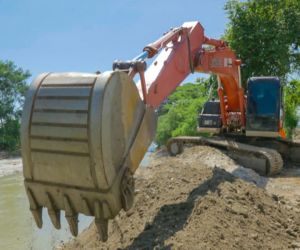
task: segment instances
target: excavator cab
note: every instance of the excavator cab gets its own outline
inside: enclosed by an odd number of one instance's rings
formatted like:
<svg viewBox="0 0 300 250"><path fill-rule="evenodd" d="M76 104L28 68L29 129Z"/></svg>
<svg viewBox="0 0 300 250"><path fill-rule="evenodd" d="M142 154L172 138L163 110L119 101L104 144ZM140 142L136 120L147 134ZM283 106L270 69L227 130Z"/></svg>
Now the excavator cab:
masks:
<svg viewBox="0 0 300 250"><path fill-rule="evenodd" d="M282 91L282 87L279 78L275 77L253 77L248 80L248 92L246 108L246 136L265 137L279 137L279 133L282 127L283 119ZM221 133L222 123L220 105L220 100L211 100L206 102L198 118L198 126L197 131L200 132L217 134Z"/></svg>
<svg viewBox="0 0 300 250"><path fill-rule="evenodd" d="M282 87L279 78L275 77L253 77L248 80L248 94L247 98L246 119L246 136L273 137L278 137L282 121L283 108L282 105Z"/></svg>

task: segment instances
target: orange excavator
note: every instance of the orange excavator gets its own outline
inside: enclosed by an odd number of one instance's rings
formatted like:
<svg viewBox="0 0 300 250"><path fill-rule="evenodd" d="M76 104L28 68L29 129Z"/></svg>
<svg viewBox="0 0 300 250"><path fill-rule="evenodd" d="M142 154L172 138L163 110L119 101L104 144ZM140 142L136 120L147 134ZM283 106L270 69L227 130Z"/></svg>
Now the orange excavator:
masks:
<svg viewBox="0 0 300 250"><path fill-rule="evenodd" d="M114 218L122 209L127 210L132 207L134 195L134 174L154 137L156 128L156 110L163 102L190 73L203 72L217 75L219 100L207 101L198 119L198 131L216 133L219 137L182 137L172 138L167 145L172 156L181 152L185 143L205 144L226 150L233 158L247 166L254 168L264 174L277 174L283 166L282 158L299 162L300 145L286 140L283 128L282 85L277 77L254 77L248 80L248 92L246 96L241 81L240 68L241 62L223 40L210 39L204 35L204 30L199 22L186 22L181 27L172 29L156 41L146 46L141 54L130 61L114 61L113 70L102 73L45 73L38 76L31 85L27 95L24 107L21 128L21 137L25 184L31 211L38 227L42 227L42 211L45 206L55 228L60 229L60 214L63 210L73 236L78 234L78 213L95 217L95 222L102 240L107 241L108 220ZM146 59L155 57L149 68L146 67ZM136 85L133 80L137 74L140 79Z"/></svg>

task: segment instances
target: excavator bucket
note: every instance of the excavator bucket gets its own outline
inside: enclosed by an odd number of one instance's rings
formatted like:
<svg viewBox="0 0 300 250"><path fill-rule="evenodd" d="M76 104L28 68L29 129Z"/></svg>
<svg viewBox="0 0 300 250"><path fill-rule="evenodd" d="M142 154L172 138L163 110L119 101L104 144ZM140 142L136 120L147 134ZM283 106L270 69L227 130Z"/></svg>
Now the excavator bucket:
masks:
<svg viewBox="0 0 300 250"><path fill-rule="evenodd" d="M42 211L43 207L47 208L49 216L55 228L60 229L60 212L65 210L65 215L73 235L78 235L78 213L95 217L95 222L102 240L106 241L108 220L114 218L122 208L127 211L133 203L134 189L134 182L133 175L152 140L155 132L156 120L154 111L144 104L133 81L129 78L127 74L119 71L113 71L100 74L66 73L43 73L34 80L28 91L24 107L21 128L21 135L24 181L31 211L38 227L42 228Z"/></svg>

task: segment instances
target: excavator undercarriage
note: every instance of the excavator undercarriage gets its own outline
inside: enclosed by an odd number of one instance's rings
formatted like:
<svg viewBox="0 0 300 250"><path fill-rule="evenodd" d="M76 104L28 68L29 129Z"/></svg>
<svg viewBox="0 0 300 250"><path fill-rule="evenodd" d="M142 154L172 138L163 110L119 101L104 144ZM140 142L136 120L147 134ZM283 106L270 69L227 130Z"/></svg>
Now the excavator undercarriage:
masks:
<svg viewBox="0 0 300 250"><path fill-rule="evenodd" d="M270 138L256 138L236 135L234 136L216 136L212 137L190 136L183 136L171 138L168 142L167 147L169 154L173 156L182 153L185 144L200 145L205 145L214 147L223 150L231 157L244 167L250 168L262 175L267 176L275 175L280 173L284 164L289 165L291 164L300 166L300 143L285 140Z"/></svg>

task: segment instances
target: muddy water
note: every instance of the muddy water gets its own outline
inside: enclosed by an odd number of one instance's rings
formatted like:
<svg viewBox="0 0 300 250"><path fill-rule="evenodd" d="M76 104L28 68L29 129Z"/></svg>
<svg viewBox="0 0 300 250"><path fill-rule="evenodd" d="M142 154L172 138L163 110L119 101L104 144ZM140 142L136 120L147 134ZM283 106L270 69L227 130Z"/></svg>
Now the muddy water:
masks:
<svg viewBox="0 0 300 250"><path fill-rule="evenodd" d="M17 173L9 176L0 177L0 249L10 249L8 250L21 249L46 250L51 249L63 241L66 241L72 237L68 229L68 226L62 214L62 229L58 230L54 229L44 208L43 217L44 224L41 231L37 228L29 210L29 206L23 185L23 177L21 173ZM92 220L90 217L80 216L79 219L79 231L81 231L90 224Z"/></svg>

